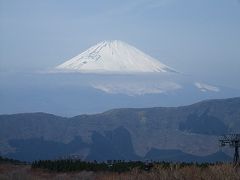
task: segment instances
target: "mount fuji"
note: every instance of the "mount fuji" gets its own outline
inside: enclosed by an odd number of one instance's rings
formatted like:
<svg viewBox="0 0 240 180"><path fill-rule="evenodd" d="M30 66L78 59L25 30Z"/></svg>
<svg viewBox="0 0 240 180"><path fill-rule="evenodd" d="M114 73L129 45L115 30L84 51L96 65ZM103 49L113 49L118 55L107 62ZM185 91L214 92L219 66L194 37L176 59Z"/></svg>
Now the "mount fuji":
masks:
<svg viewBox="0 0 240 180"><path fill-rule="evenodd" d="M97 44L91 47L82 53L63 63L57 66L56 70L60 71L69 72L96 73L115 73L119 74L144 73L152 73L173 72L177 72L172 68L171 68L150 56L146 54L134 47L124 42L117 40L112 41L104 41Z"/></svg>
<svg viewBox="0 0 240 180"><path fill-rule="evenodd" d="M183 82L190 81L191 85L202 92L217 92L221 90L218 87L192 80L190 80L185 76L174 69L162 63L158 60L148 55L134 47L120 40L115 40L111 41L103 41L91 47L82 53L59 65L54 68L56 72L72 72L88 74L98 74L98 77L88 81L90 86L105 93L116 94L138 95L151 94L167 93L182 89L184 88ZM103 79L100 78L103 74L105 75ZM114 77L108 76L115 73Z"/></svg>

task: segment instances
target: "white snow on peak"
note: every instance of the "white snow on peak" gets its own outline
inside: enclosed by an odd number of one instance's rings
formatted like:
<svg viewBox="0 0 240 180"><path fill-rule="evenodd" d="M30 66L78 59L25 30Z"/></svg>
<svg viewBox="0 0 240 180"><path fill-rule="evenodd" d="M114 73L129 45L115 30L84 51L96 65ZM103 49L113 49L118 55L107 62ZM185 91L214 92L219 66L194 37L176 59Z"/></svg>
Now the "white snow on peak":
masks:
<svg viewBox="0 0 240 180"><path fill-rule="evenodd" d="M215 92L219 92L221 90L219 88L211 85L197 82L195 82L195 86L201 90L203 92L211 91Z"/></svg>
<svg viewBox="0 0 240 180"><path fill-rule="evenodd" d="M113 41L103 41L92 47L91 47L82 53L63 63L57 66L55 70L62 72L68 72L97 73L146 73L171 72L177 72L171 68L150 56L146 54L134 47L124 42L117 40Z"/></svg>

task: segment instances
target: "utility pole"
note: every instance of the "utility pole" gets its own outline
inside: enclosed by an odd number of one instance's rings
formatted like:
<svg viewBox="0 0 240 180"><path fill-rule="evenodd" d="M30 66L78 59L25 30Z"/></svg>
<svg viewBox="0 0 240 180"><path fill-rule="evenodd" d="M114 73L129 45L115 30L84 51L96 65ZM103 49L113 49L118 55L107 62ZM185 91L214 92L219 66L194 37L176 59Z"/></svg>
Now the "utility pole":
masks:
<svg viewBox="0 0 240 180"><path fill-rule="evenodd" d="M227 146L234 148L235 152L234 150L234 155L233 162L234 166L237 166L239 163L239 155L240 139L240 134L226 134L228 135L224 135L219 139L220 145L221 147L229 145Z"/></svg>

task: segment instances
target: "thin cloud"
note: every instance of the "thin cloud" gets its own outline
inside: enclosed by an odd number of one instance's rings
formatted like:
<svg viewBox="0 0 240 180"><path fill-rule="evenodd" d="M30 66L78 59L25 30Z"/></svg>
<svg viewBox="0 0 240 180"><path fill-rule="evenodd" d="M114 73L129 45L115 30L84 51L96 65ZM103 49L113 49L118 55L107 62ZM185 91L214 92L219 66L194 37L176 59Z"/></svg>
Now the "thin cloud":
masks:
<svg viewBox="0 0 240 180"><path fill-rule="evenodd" d="M149 82L145 82L104 82L96 83L92 84L92 87L96 89L100 90L106 93L113 94L123 94L131 96L142 95L149 94L153 94L168 93L168 92L177 90L182 88L182 86L181 85L174 82Z"/></svg>

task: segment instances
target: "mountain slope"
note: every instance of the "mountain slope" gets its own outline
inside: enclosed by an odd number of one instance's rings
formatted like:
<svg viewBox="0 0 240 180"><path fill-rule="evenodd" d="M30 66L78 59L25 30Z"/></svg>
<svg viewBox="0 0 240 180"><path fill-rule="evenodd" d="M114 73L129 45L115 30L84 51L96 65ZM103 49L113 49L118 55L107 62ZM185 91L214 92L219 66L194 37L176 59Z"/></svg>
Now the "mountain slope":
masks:
<svg viewBox="0 0 240 180"><path fill-rule="evenodd" d="M16 153L24 155L28 148L21 146L22 142L31 146L31 139L42 138L36 145L39 145L52 147L53 143L63 148L59 154L65 152L73 154L79 154L84 158L92 159L102 157L98 152L99 147L106 154L111 155L111 158L115 157L124 157L133 159L138 157L143 158L152 148L166 150L179 150L185 153L200 156L204 156L215 153L219 150L218 143L218 135L226 133L240 133L240 98L225 99L205 101L188 106L167 108L162 107L150 108L115 109L100 114L90 115L83 115L67 118L40 113L5 115L0 115L0 153L4 155L10 155L15 158ZM76 137L81 138L80 144L74 144L71 149L67 145L72 145ZM101 146L101 141L110 146L107 149ZM83 148L76 149L78 146ZM194 124L200 124L195 127ZM108 149L112 151L107 153ZM121 149L123 146L127 148ZM119 143L123 141L123 144Z"/></svg>
<svg viewBox="0 0 240 180"><path fill-rule="evenodd" d="M56 69L60 71L71 71L91 73L131 73L168 72L174 72L173 69L163 64L157 60L144 53L132 46L124 42L115 40L116 41L103 41L92 47L91 47L82 53L71 59L57 66Z"/></svg>

